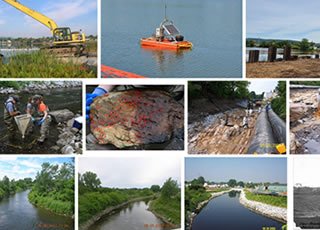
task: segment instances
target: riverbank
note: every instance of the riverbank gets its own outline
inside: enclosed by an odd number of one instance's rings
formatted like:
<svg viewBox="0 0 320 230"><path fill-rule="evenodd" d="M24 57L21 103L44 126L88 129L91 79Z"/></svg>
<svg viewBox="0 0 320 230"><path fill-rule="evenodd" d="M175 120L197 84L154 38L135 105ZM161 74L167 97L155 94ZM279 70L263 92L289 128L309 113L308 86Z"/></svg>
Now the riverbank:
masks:
<svg viewBox="0 0 320 230"><path fill-rule="evenodd" d="M181 218L181 213L180 196L179 199L172 198L174 199L165 199L160 196L157 199L150 201L150 206L149 204L148 210L152 212L155 216L162 220L166 225L166 229L180 228Z"/></svg>
<svg viewBox="0 0 320 230"><path fill-rule="evenodd" d="M194 219L201 210L213 199L231 191L233 190L231 189L223 191L220 192L212 193L210 198L199 203L198 204L194 212L186 212L186 226L185 226L187 230L191 229L192 224Z"/></svg>
<svg viewBox="0 0 320 230"><path fill-rule="evenodd" d="M268 62L246 63L246 76L249 78L320 78L320 59L298 59L300 60L290 61Z"/></svg>
<svg viewBox="0 0 320 230"><path fill-rule="evenodd" d="M93 216L88 220L81 224L79 222L79 230L88 230L94 223L98 221L105 216L120 208L122 208L129 204L133 202L140 201L146 199L151 199L155 196L153 195L149 196L148 196L136 198L132 199L120 204L115 206L109 207L98 213Z"/></svg>
<svg viewBox="0 0 320 230"><path fill-rule="evenodd" d="M2 82L1 85L0 90L0 94L16 94L28 92L27 93L37 92L43 90L58 89L73 88L82 87L82 82L80 81L28 81L24 82L9 81L5 82Z"/></svg>
<svg viewBox="0 0 320 230"><path fill-rule="evenodd" d="M249 200L247 198L244 190L241 190L239 201L242 205L251 210L257 213L275 220L285 223L287 222L287 209L270 205L260 202Z"/></svg>

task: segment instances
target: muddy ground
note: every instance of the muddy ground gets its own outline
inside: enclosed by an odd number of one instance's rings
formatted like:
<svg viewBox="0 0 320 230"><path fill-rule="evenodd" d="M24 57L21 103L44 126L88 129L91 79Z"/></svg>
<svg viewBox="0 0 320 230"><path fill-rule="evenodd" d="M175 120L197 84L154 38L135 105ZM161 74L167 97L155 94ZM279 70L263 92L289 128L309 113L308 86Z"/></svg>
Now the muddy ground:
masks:
<svg viewBox="0 0 320 230"><path fill-rule="evenodd" d="M217 100L214 104L206 99L200 99L190 102L188 118L188 144L189 154L245 154L247 151L253 135L258 114L255 110L248 120L249 128L242 127L243 118L246 114L246 110L233 101L223 100Z"/></svg>
<svg viewBox="0 0 320 230"><path fill-rule="evenodd" d="M318 89L290 89L290 126L291 130L290 137L290 148L292 154L320 154L320 113L317 109L317 99Z"/></svg>
<svg viewBox="0 0 320 230"><path fill-rule="evenodd" d="M303 77L310 78L320 78L320 59L298 59L300 60L290 61L269 62L247 63L246 66L246 76L249 78L305 78Z"/></svg>

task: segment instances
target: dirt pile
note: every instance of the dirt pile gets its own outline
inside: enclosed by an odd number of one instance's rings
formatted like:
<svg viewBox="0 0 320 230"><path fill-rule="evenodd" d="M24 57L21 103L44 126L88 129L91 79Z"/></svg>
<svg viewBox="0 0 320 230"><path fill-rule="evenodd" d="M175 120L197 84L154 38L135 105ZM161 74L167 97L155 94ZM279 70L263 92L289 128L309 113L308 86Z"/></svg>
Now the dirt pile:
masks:
<svg viewBox="0 0 320 230"><path fill-rule="evenodd" d="M292 61L268 62L246 63L246 69L247 77L250 78L301 78L305 77L312 78L320 77L320 59L298 59L300 60Z"/></svg>
<svg viewBox="0 0 320 230"><path fill-rule="evenodd" d="M90 127L91 131L100 144L112 144L118 148L124 148L128 147L154 143L162 143L168 141L174 136L178 135L183 136L184 118L184 109L182 105L177 102L167 93L162 91L148 90L130 90L121 92L112 92L106 95L96 98L91 106L90 117L91 122Z"/></svg>

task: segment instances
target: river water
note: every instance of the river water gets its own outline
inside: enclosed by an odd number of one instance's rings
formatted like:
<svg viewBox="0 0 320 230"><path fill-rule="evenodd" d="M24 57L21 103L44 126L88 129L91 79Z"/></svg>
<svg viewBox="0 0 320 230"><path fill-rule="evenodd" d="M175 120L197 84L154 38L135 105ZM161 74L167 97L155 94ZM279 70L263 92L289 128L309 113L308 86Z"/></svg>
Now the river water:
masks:
<svg viewBox="0 0 320 230"><path fill-rule="evenodd" d="M130 230L157 229L162 230L164 225L163 221L158 218L151 212L147 210L148 206L148 200L144 201L140 201L136 202L130 204L124 208L114 212L114 213L103 218L90 228L90 230ZM151 225L158 226L153 228L149 226Z"/></svg>
<svg viewBox="0 0 320 230"><path fill-rule="evenodd" d="M3 119L3 110L4 106L3 105L0 114L0 153L13 154L25 153L40 154L53 153L50 147L55 145L55 143L58 139L58 133L57 125L53 121L50 126L50 130L48 139L41 145L33 145L31 150L30 144L33 140L39 137L40 135L39 127L35 127L34 133L30 136L26 136L24 141L19 133L15 136L17 137L13 144L17 148L10 146L10 147L6 144L8 141L6 137L7 134ZM81 114L82 108L82 88L70 88L68 89L60 89L42 90L38 90L36 94L42 94L44 97L44 101L51 111L63 109L68 109L76 114ZM18 108L21 113L25 113L26 106L28 98L36 93L20 93L20 103L18 104ZM0 94L0 102L4 103L8 96L6 95ZM43 150L46 149L46 152Z"/></svg>
<svg viewBox="0 0 320 230"><path fill-rule="evenodd" d="M62 229L66 230L70 229L74 229L74 221L70 218L58 215L41 208L37 208L31 204L28 200L28 195L29 191L24 191L11 196L0 201L0 229L37 229L48 229L55 230Z"/></svg>
<svg viewBox="0 0 320 230"><path fill-rule="evenodd" d="M178 78L189 77L241 77L242 73L242 4L241 0L172 0L168 1L162 0L155 1L145 0L111 0L109 1L102 1L102 7L101 11L102 21L102 39L101 44L102 64L148 77L174 77ZM187 40L191 41L195 47L190 51L184 51L178 52L153 50L141 48L139 42L141 38L151 36L164 18L164 9L165 1L167 4L167 17L172 20Z"/></svg>
<svg viewBox="0 0 320 230"><path fill-rule="evenodd" d="M210 230L215 229L232 230L239 229L248 230L252 230L263 229L263 227L275 227L276 230L281 230L282 223L263 216L255 213L246 208L241 205L239 201L239 197L240 193L236 192L231 192L231 193L220 196L211 200L200 212L195 218L192 225L192 230Z"/></svg>

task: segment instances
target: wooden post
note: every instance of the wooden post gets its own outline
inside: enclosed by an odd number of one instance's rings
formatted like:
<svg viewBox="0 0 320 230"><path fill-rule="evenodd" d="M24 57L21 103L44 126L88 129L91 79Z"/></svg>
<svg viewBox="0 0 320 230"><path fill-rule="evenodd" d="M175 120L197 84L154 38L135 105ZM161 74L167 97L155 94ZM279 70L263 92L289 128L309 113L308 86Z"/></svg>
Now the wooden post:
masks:
<svg viewBox="0 0 320 230"><path fill-rule="evenodd" d="M2 65L3 61L3 57L4 57L1 53L0 56L0 65Z"/></svg>
<svg viewBox="0 0 320 230"><path fill-rule="evenodd" d="M277 48L273 46L272 46L268 48L268 61L270 62L274 62L276 59L277 52Z"/></svg>
<svg viewBox="0 0 320 230"><path fill-rule="evenodd" d="M284 49L283 56L283 60L288 61L286 60L291 60L291 47L287 46L285 46Z"/></svg>
<svg viewBox="0 0 320 230"><path fill-rule="evenodd" d="M247 62L251 63L258 62L259 60L259 50L250 50L249 53L249 61Z"/></svg>
<svg viewBox="0 0 320 230"><path fill-rule="evenodd" d="M315 54L315 59L319 59L320 54L319 56L319 54Z"/></svg>

